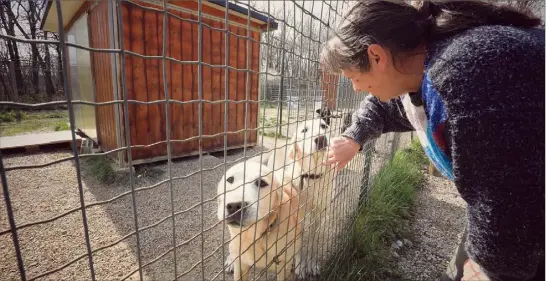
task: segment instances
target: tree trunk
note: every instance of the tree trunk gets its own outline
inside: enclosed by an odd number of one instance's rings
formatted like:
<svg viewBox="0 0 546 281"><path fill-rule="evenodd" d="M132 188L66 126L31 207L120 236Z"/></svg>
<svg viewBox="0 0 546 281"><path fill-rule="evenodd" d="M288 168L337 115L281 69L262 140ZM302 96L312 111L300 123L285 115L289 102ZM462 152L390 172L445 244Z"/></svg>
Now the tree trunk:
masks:
<svg viewBox="0 0 546 281"><path fill-rule="evenodd" d="M48 97L49 101L52 101L55 93L55 89L53 83L52 74L51 53L50 55L49 45L45 44L44 45L45 67L45 78L46 94ZM44 39L47 40L48 38L48 34L46 31L44 34Z"/></svg>
<svg viewBox="0 0 546 281"><path fill-rule="evenodd" d="M32 90L31 95L34 97L38 97L40 93L39 80L39 72L38 55L39 57L38 51L35 45L33 45L31 49L32 50L31 73L31 84L32 84L31 88Z"/></svg>
<svg viewBox="0 0 546 281"><path fill-rule="evenodd" d="M57 59L57 66L58 66L57 70L57 74L59 78L58 92L64 91L64 83L65 83L63 75L62 53L62 52L59 44L56 45Z"/></svg>
<svg viewBox="0 0 546 281"><path fill-rule="evenodd" d="M9 40L8 39L7 46L10 60L13 61L13 68L9 71L13 71L15 76L15 84L11 87L17 89L17 93L14 93L20 98L24 93L24 84L21 65L19 52L18 47L15 41ZM5 30L6 34L11 36L15 36L15 19L10 18L6 18L6 13L8 16L11 14L6 12L6 9L11 9L10 3L11 2L8 1L0 3L0 20Z"/></svg>

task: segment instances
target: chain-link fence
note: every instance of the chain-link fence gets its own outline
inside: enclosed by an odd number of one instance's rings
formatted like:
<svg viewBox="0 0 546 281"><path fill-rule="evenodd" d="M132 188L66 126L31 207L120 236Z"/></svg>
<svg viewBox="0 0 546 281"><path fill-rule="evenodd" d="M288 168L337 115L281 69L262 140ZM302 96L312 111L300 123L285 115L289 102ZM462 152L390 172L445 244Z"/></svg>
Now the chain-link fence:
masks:
<svg viewBox="0 0 546 281"><path fill-rule="evenodd" d="M34 40L0 34L1 39L40 45L61 45L63 70L65 100L38 104L1 101L0 105L34 110L53 105L66 105L69 111L72 139L72 152L53 152L28 155L0 155L2 188L0 214L0 275L5 280L232 280L234 276L273 278L299 276L310 280L326 268L343 262L342 257L332 255L348 247L348 229L374 175L409 138L405 135L387 134L369 144L337 175L331 167L320 165L332 138L340 135L343 119L358 107L364 96L353 92L349 82L339 77L321 73L318 67L318 52L348 3L344 1L152 1L57 1L51 1L43 20L44 29L59 33L60 41ZM96 144L92 153L79 153L77 130L93 138ZM264 84L278 84L276 95L259 94ZM318 110L328 106L332 113L321 119ZM71 40L63 40L67 35L76 34ZM84 76L77 69L86 69Z"/></svg>

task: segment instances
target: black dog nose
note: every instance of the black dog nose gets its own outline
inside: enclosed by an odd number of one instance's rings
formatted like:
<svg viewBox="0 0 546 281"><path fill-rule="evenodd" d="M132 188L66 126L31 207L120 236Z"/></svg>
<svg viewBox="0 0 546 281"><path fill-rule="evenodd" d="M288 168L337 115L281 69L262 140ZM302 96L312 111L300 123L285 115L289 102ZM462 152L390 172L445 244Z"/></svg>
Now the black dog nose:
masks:
<svg viewBox="0 0 546 281"><path fill-rule="evenodd" d="M327 147L328 146L328 142L326 137L324 136L318 136L314 141L317 147L317 150L319 150Z"/></svg>
<svg viewBox="0 0 546 281"><path fill-rule="evenodd" d="M244 202L233 202L235 203L230 203L226 205L226 209L228 213L228 215L231 215L238 211L240 211L244 206L245 205Z"/></svg>
<svg viewBox="0 0 546 281"><path fill-rule="evenodd" d="M234 203L230 203L226 204L226 207L227 215L226 219L228 223L238 223L242 220L244 208L248 205L246 202L232 202Z"/></svg>

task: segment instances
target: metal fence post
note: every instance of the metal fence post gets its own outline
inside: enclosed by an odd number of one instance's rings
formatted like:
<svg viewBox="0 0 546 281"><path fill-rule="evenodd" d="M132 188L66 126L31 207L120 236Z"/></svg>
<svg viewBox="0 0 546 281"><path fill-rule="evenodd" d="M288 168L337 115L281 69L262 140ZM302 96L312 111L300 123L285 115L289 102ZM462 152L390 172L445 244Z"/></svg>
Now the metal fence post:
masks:
<svg viewBox="0 0 546 281"><path fill-rule="evenodd" d="M398 149L400 138L400 133L392 133L394 134L393 138L391 142L390 156L390 160L392 160L394 158L395 154Z"/></svg>
<svg viewBox="0 0 546 281"><path fill-rule="evenodd" d="M282 101L284 89L285 62L286 58L285 57L286 50L285 49L285 45L286 27L283 27L282 36L283 40L282 41L282 45L281 66L280 75L279 96L278 118L278 123L277 134L278 136L282 135L282 127L283 101ZM287 102L287 106L288 108L288 104Z"/></svg>
<svg viewBox="0 0 546 281"><path fill-rule="evenodd" d="M362 177L359 197L359 201L358 203L359 207L365 202L369 188L370 183L372 159L373 149L375 145L375 140L366 143L363 148L364 150L364 164Z"/></svg>

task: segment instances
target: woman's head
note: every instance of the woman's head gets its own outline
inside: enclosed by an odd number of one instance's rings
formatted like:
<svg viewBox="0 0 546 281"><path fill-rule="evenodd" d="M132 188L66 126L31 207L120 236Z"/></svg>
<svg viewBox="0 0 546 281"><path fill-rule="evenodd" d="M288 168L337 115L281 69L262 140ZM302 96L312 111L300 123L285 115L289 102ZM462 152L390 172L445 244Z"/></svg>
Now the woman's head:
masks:
<svg viewBox="0 0 546 281"><path fill-rule="evenodd" d="M346 12L333 37L323 45L319 61L324 71L339 73L352 80L355 91L367 91L384 101L408 92L417 91L420 86L427 43L457 34L473 27L485 25L511 25L525 27L531 27L540 24L540 20L511 8L498 6L480 1L415 1L413 6L401 0L360 0Z"/></svg>

